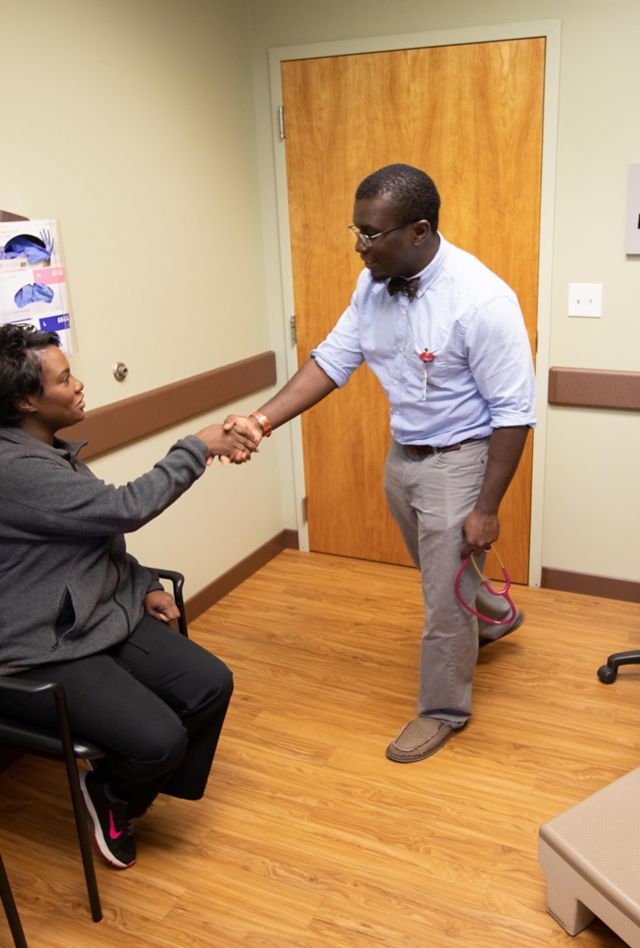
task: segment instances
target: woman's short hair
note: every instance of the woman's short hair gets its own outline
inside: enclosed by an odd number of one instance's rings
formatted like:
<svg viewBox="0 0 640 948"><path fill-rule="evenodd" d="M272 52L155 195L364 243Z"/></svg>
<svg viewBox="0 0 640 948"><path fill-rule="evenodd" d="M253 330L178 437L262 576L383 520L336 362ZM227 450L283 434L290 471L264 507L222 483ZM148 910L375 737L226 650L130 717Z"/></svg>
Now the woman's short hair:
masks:
<svg viewBox="0 0 640 948"><path fill-rule="evenodd" d="M24 415L16 406L19 401L30 395L38 395L43 393L40 353L50 345L61 346L58 333L38 330L31 325L15 324L5 324L0 326L0 425L17 426Z"/></svg>

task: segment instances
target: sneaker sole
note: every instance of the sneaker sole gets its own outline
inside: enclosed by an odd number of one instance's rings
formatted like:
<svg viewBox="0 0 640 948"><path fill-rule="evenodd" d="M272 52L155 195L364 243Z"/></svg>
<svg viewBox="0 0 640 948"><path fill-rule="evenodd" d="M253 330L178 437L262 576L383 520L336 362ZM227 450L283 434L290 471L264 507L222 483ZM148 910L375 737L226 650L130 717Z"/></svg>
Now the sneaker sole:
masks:
<svg viewBox="0 0 640 948"><path fill-rule="evenodd" d="M104 837L100 823L89 793L86 787L86 774L80 773L80 779L81 789L85 804L92 823L94 838L96 845L101 856L113 867L121 870L126 869L135 864L135 859L128 863L124 863L116 858L110 850Z"/></svg>

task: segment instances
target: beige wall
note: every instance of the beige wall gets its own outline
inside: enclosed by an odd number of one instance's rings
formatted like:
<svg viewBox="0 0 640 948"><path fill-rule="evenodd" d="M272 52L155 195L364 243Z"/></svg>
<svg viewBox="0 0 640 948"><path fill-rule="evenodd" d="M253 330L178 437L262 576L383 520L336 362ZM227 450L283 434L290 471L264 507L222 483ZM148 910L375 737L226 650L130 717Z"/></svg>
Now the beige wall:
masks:
<svg viewBox="0 0 640 948"><path fill-rule="evenodd" d="M0 159L0 208L31 216L58 219L64 244L78 344L73 366L85 383L90 408L275 347L263 314L265 290L248 22L245 3L227 0L37 0L26 5L0 0L3 84ZM130 539L130 548L145 561L182 568L189 577L188 592L195 592L292 522L291 501L282 486L290 461L277 450L240 470L215 467L166 515ZM203 418L92 463L99 475L120 484L149 468L179 434L215 418ZM110 369L117 359L128 363L129 377L123 385L114 380ZM257 407L252 402L228 407L245 411Z"/></svg>
<svg viewBox="0 0 640 948"><path fill-rule="evenodd" d="M345 53L363 41L404 34L457 30L544 20L559 20L561 30L556 167L552 172L556 203L551 207L553 248L549 300L541 302L548 310L547 352L541 353L549 365L640 371L640 258L627 259L623 251L627 165L640 161L636 53L640 36L640 3L615 0L605 6L595 0L458 0L405 0L391 4L384 0L326 0L321 4L303 4L295 0L249 0L259 135L270 137L268 50L274 47L298 47L314 44ZM637 414L550 408L544 403L538 407L542 423L538 451L543 460L534 506L540 523L532 525L541 535L541 562L544 566L638 581L640 569L635 540L640 528L640 505L637 485L640 466L640 421ZM601 282L604 286L604 314L600 320L567 317L568 282ZM273 200L274 161L262 148L265 221L274 228L281 210Z"/></svg>
<svg viewBox="0 0 640 948"><path fill-rule="evenodd" d="M639 259L625 259L623 245L627 164L640 161L635 59L640 33L640 6L635 2L580 0L449 0L438 3L421 0L325 0L321 5L279 0L41 0L21 5L1 0L3 98L0 158L0 207L34 217L56 217L62 232L78 339L75 367L86 381L89 406L93 407L275 347L281 379L294 366L284 327L292 305L281 279L280 238L287 208L277 204L267 50L275 46L359 41L363 38L549 19L561 21L559 116L550 303L549 364L639 370ZM640 527L636 487L640 456L637 416L541 407L546 419L544 492L538 499L543 565L638 580L640 563L633 539ZM174 509L130 539L130 548L144 560L184 568L194 592L284 528L300 526L293 490L302 491L300 447L295 423L269 442L255 461L240 470L215 467ZM98 460L93 465L100 475L120 483L149 468L182 427ZM566 317L567 284L571 281L604 283L604 316L600 321ZM111 365L121 358L131 371L123 386L112 379ZM245 411L266 398L266 394L228 409Z"/></svg>

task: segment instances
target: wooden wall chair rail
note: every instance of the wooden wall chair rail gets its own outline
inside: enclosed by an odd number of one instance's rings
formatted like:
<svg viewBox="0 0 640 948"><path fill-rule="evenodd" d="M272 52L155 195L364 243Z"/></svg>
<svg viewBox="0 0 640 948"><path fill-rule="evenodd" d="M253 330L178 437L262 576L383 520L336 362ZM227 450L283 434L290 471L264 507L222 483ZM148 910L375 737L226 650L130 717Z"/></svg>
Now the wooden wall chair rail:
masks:
<svg viewBox="0 0 640 948"><path fill-rule="evenodd" d="M277 379L274 351L266 351L250 357L90 410L81 422L60 432L61 437L89 441L81 456L86 460L119 449L170 427L178 425L206 412L214 411L231 402L254 394L274 385Z"/></svg>
<svg viewBox="0 0 640 948"><path fill-rule="evenodd" d="M551 367L549 371L548 383L548 401L550 405L630 411L640 411L640 372L580 368L574 367Z"/></svg>
<svg viewBox="0 0 640 948"><path fill-rule="evenodd" d="M93 842L81 791L77 764L78 760L93 761L105 756L105 749L71 732L64 689L61 684L54 682L25 681L10 675L0 675L0 693L25 693L34 694L51 693L55 704L59 729L53 730L34 726L4 715L0 715L0 747L11 748L20 752L64 760L92 919L97 922L103 918L93 859L92 848ZM183 598L184 576L175 570L154 569L159 578L168 580L172 586L173 595L181 614L177 622L179 634L189 637ZM10 925L11 920L3 892L3 901Z"/></svg>

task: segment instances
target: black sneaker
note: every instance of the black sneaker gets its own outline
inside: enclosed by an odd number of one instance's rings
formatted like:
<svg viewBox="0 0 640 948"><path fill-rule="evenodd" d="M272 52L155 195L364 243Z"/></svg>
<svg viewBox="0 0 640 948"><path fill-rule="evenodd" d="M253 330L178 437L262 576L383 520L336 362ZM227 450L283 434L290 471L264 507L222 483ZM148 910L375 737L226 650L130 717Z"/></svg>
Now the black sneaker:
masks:
<svg viewBox="0 0 640 948"><path fill-rule="evenodd" d="M136 848L128 816L126 803L112 797L104 780L97 772L82 772L80 776L82 793L93 825L96 844L102 856L115 868L124 869L134 864L136 859Z"/></svg>

